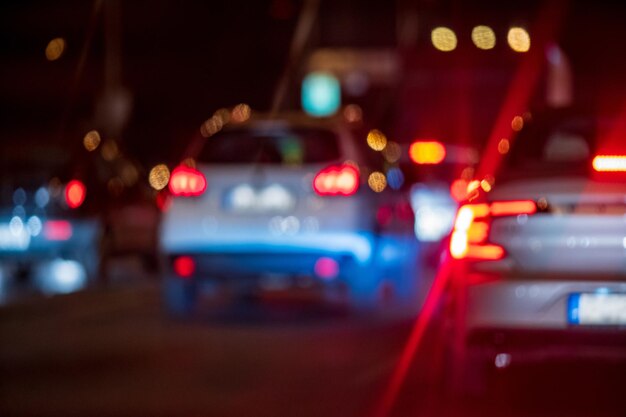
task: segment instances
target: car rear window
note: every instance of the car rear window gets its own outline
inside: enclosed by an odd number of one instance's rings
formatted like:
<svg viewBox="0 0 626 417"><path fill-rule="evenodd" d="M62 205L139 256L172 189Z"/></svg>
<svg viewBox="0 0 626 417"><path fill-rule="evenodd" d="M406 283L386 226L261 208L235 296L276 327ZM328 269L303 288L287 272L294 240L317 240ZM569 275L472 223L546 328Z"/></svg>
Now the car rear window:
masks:
<svg viewBox="0 0 626 417"><path fill-rule="evenodd" d="M207 140L198 158L199 162L218 164L247 164L251 163L285 165L297 165L323 163L340 159L341 154L337 135L328 129L304 128L282 128L280 129L247 129L223 131Z"/></svg>
<svg viewBox="0 0 626 417"><path fill-rule="evenodd" d="M500 178L536 177L583 176L589 173L592 159L596 149L597 123L590 118L576 118L565 120L527 120L521 130L514 139L510 150L506 156Z"/></svg>

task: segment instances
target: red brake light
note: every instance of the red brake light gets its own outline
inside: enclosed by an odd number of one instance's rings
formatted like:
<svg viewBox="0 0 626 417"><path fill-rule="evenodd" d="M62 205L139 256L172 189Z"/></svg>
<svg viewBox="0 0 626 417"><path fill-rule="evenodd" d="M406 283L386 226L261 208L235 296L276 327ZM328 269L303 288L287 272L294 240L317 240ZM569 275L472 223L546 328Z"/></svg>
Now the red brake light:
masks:
<svg viewBox="0 0 626 417"><path fill-rule="evenodd" d="M597 155L593 160L592 164L594 169L599 172L626 172L626 155Z"/></svg>
<svg viewBox="0 0 626 417"><path fill-rule="evenodd" d="M77 180L72 180L66 185L65 190L65 200L68 206L73 209L80 207L83 203L85 199L86 195L86 187L81 181Z"/></svg>
<svg viewBox="0 0 626 417"><path fill-rule="evenodd" d="M409 151L409 155L412 161L417 164L439 164L446 158L446 150L444 145L437 141L415 141L410 146Z"/></svg>
<svg viewBox="0 0 626 417"><path fill-rule="evenodd" d="M43 232L44 237L49 240L56 241L64 241L70 239L72 235L72 226L70 222L65 220L49 220L44 223Z"/></svg>
<svg viewBox="0 0 626 417"><path fill-rule="evenodd" d="M450 243L450 255L456 259L495 260L502 259L505 255L504 249L498 245L489 243L488 238L492 217L510 216L523 214L531 215L537 212L536 202L529 200L521 200L519 201L502 201L489 204L485 203L477 204L466 204L460 207L457 213Z"/></svg>
<svg viewBox="0 0 626 417"><path fill-rule="evenodd" d="M207 185L206 179L201 172L193 168L185 166L179 166L172 171L169 183L169 189L172 195L187 197L202 195L205 190Z"/></svg>
<svg viewBox="0 0 626 417"><path fill-rule="evenodd" d="M180 256L175 259L173 263L173 268L175 273L179 276L185 278L192 276L195 271L196 267L195 262L193 258L189 256Z"/></svg>
<svg viewBox="0 0 626 417"><path fill-rule="evenodd" d="M328 167L320 171L315 177L313 181L313 188L318 195L324 196L341 195L346 196L353 195L357 190L359 186L359 171L353 166L347 165Z"/></svg>

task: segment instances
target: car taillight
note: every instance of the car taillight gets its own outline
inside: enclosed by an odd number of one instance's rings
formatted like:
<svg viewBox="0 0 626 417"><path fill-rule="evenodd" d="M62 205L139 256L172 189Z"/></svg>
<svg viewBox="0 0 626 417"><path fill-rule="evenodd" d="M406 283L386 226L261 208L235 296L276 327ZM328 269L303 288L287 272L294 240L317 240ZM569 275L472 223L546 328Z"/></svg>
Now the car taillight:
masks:
<svg viewBox="0 0 626 417"><path fill-rule="evenodd" d="M457 213L450 242L450 253L453 258L458 259L493 260L498 260L504 258L505 252L501 246L488 242L492 218L496 217L511 216L524 214L529 215L536 213L537 209L536 202L529 200L521 200L519 201L504 201L475 204L466 204L460 207Z"/></svg>
<svg viewBox="0 0 626 417"><path fill-rule="evenodd" d="M190 256L181 256L174 259L173 263L173 267L174 271L178 276L183 278L187 278L191 277L194 273L196 268L195 260Z"/></svg>
<svg viewBox="0 0 626 417"><path fill-rule="evenodd" d="M433 165L441 163L446 158L446 148L442 143L435 141L423 141L419 140L414 142L410 145L409 152L410 159L417 164L426 164Z"/></svg>
<svg viewBox="0 0 626 417"><path fill-rule="evenodd" d="M179 166L172 171L169 183L169 189L172 195L186 197L199 196L205 192L207 185L206 179L202 173L196 169L185 166Z"/></svg>
<svg viewBox="0 0 626 417"><path fill-rule="evenodd" d="M339 195L346 196L353 195L357 190L359 186L359 172L354 166L346 165L328 167L322 170L314 177L313 184L313 188L318 195L325 196L332 196Z"/></svg>
<svg viewBox="0 0 626 417"><path fill-rule="evenodd" d="M67 240L71 238L73 232L71 222L64 220L49 220L44 223L43 229L43 233L44 237L48 240L55 241L63 241Z"/></svg>
<svg viewBox="0 0 626 417"><path fill-rule="evenodd" d="M83 203L85 199L86 195L86 187L81 181L77 180L72 180L66 185L64 195L67 206L73 209L80 207Z"/></svg>
<svg viewBox="0 0 626 417"><path fill-rule="evenodd" d="M595 171L600 172L626 172L626 155L597 155L593 160L592 165Z"/></svg>

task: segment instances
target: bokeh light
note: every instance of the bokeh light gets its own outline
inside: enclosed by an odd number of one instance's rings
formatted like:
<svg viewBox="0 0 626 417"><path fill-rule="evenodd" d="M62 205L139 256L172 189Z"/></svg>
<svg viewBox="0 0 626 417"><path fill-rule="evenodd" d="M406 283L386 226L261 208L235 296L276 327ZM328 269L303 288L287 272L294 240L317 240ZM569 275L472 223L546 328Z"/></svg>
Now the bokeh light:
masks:
<svg viewBox="0 0 626 417"><path fill-rule="evenodd" d="M389 141L385 147L382 151L383 156L388 163L394 163L398 161L401 157L402 152L399 144L393 141Z"/></svg>
<svg viewBox="0 0 626 417"><path fill-rule="evenodd" d="M452 197L455 201L459 202L465 199L467 195L467 191L469 182L465 179L461 178L453 181L450 187L450 193Z"/></svg>
<svg viewBox="0 0 626 417"><path fill-rule="evenodd" d="M510 143L508 139L504 138L500 140L498 144L498 152L501 154L505 154L509 152L510 147Z"/></svg>
<svg viewBox="0 0 626 417"><path fill-rule="evenodd" d="M457 39L456 35L454 31L446 27L438 27L433 29L431 33L431 39L433 46L437 49L441 51L447 52L452 51L456 48L457 44Z"/></svg>
<svg viewBox="0 0 626 417"><path fill-rule="evenodd" d="M99 145L101 141L101 139L100 135L97 131L93 130L88 132L87 133L83 139L83 144L86 150L91 152L92 151L96 150Z"/></svg>
<svg viewBox="0 0 626 417"><path fill-rule="evenodd" d="M382 151L387 145L387 139L385 135L380 131L375 128L368 133L367 138L367 142L368 146L374 150L378 151Z"/></svg>
<svg viewBox="0 0 626 417"><path fill-rule="evenodd" d="M232 109L231 114L231 121L238 123L242 123L246 121L250 118L251 114L251 109L249 105L243 103L237 105Z"/></svg>
<svg viewBox="0 0 626 417"><path fill-rule="evenodd" d="M480 25L473 28L471 35L472 40L475 46L480 49L487 50L494 48L496 43L496 37L494 31L488 26Z"/></svg>
<svg viewBox="0 0 626 417"><path fill-rule="evenodd" d="M507 40L510 48L516 52L527 52L530 48L530 36L526 30L520 27L513 27L508 30Z"/></svg>
<svg viewBox="0 0 626 417"><path fill-rule="evenodd" d="M345 120L350 123L357 123L362 121L362 111L361 107L355 104L350 104L345 107L343 113Z"/></svg>
<svg viewBox="0 0 626 417"><path fill-rule="evenodd" d="M50 61L54 61L58 59L62 56L64 52L66 47L66 41L62 38L55 38L50 41L47 46L45 52L46 58Z"/></svg>
<svg viewBox="0 0 626 417"><path fill-rule="evenodd" d="M111 161L118 157L119 153L119 149L117 143L113 140L106 140L101 149L101 154L104 159L108 161Z"/></svg>
<svg viewBox="0 0 626 417"><path fill-rule="evenodd" d="M231 113L228 109L224 108L220 108L215 112L213 116L218 118L221 119L223 125L225 125L230 122L231 118Z"/></svg>
<svg viewBox="0 0 626 417"><path fill-rule="evenodd" d="M445 147L442 143L435 141L417 141L412 143L409 149L409 155L412 161L418 164L439 164L446 158L446 151Z"/></svg>
<svg viewBox="0 0 626 417"><path fill-rule="evenodd" d="M301 94L301 104L304 111L308 114L315 117L323 117L332 115L337 112L341 104L341 86L339 80L332 73L324 72L313 72L306 75L302 83Z"/></svg>
<svg viewBox="0 0 626 417"><path fill-rule="evenodd" d="M387 182L392 189L397 190L401 188L404 183L404 175L401 169L397 167L393 167L387 171Z"/></svg>
<svg viewBox="0 0 626 417"><path fill-rule="evenodd" d="M375 171L370 174L368 178L368 184L371 189L376 192L382 192L386 188L387 184L386 176L381 172Z"/></svg>
<svg viewBox="0 0 626 417"><path fill-rule="evenodd" d="M519 116L515 116L512 120L511 124L511 128L515 131L520 131L522 130L524 125L524 121L523 117Z"/></svg>
<svg viewBox="0 0 626 417"><path fill-rule="evenodd" d="M151 187L158 191L164 189L167 185L169 181L170 176L170 172L168 168L165 164L158 164L151 169L149 173L149 182Z"/></svg>
<svg viewBox="0 0 626 417"><path fill-rule="evenodd" d="M207 138L213 135L221 130L223 126L223 121L222 117L214 115L208 119L201 125L200 132L203 137Z"/></svg>

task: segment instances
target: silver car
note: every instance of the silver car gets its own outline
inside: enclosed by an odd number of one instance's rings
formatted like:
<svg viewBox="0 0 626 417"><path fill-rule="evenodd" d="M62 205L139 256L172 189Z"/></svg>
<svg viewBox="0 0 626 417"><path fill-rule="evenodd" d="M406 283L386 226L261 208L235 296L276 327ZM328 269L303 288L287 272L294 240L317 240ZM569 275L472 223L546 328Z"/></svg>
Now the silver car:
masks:
<svg viewBox="0 0 626 417"><path fill-rule="evenodd" d="M579 358L626 359L626 158L620 151L612 126L580 116L538 115L527 121L510 149L505 146L499 173L481 188L471 190L467 201L458 211L450 241L449 274L444 275L449 289L444 295L446 338L448 353L448 386L456 392L482 392L494 370L531 361Z"/></svg>
<svg viewBox="0 0 626 417"><path fill-rule="evenodd" d="M244 123L231 124L207 139L202 139L197 151L173 171L169 182L170 206L163 215L159 238L161 251L165 257L164 298L167 310L176 315L192 314L202 296L227 292L238 296L250 293L297 289L326 301L343 303L360 310L376 309L391 299L395 305L403 302L413 306L418 277L415 271L417 242L412 230L413 217L409 201L391 190L371 189L367 182L385 181L383 174L373 175L363 151L351 131L337 121L313 119L302 116L277 117L256 117Z"/></svg>

